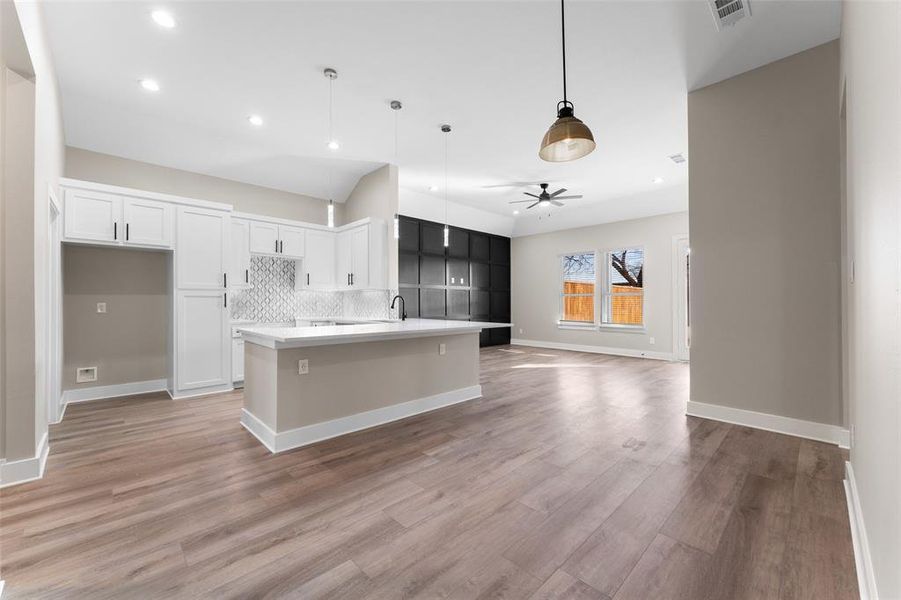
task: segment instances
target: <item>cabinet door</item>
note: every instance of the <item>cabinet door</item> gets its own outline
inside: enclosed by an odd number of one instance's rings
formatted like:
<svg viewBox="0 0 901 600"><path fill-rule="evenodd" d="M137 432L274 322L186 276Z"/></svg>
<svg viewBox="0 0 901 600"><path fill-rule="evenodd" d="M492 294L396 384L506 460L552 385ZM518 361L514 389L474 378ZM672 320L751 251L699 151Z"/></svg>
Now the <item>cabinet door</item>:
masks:
<svg viewBox="0 0 901 600"><path fill-rule="evenodd" d="M244 347L245 343L243 339L232 339L232 380L235 382L239 382L244 380Z"/></svg>
<svg viewBox="0 0 901 600"><path fill-rule="evenodd" d="M123 218L125 230L125 241L127 245L160 247L165 248L172 248L172 217L173 205L167 203L150 200L126 198L123 202Z"/></svg>
<svg viewBox="0 0 901 600"><path fill-rule="evenodd" d="M276 224L261 222L251 221L250 226L250 251L254 254L277 255L279 248L278 244L279 238L279 226Z"/></svg>
<svg viewBox="0 0 901 600"><path fill-rule="evenodd" d="M67 190L65 195L64 218L65 238L73 240L95 241L102 242L118 242L124 239L124 232L119 229L119 224L121 220L122 200L119 196L99 192L76 190Z"/></svg>
<svg viewBox="0 0 901 600"><path fill-rule="evenodd" d="M250 222L241 219L231 218L230 252L229 273L228 282L231 287L249 287L250 251Z"/></svg>
<svg viewBox="0 0 901 600"><path fill-rule="evenodd" d="M351 253L352 271L351 284L352 288L365 288L369 286L370 264L369 225L351 230Z"/></svg>
<svg viewBox="0 0 901 600"><path fill-rule="evenodd" d="M420 237L421 251L428 253L445 255L445 250L443 239L443 227L437 224L422 222L420 228Z"/></svg>
<svg viewBox="0 0 901 600"><path fill-rule="evenodd" d="M177 344L176 348L177 372L177 389L184 390L223 385L231 382L230 358L232 350L230 330L224 296L225 291L177 291Z"/></svg>
<svg viewBox="0 0 901 600"><path fill-rule="evenodd" d="M353 269L352 256L352 231L345 231L338 234L336 240L336 287L340 289L345 289L350 287L350 275Z"/></svg>
<svg viewBox="0 0 901 600"><path fill-rule="evenodd" d="M455 286L465 286L470 285L469 278L469 262L464 259L447 259L447 279L448 285Z"/></svg>
<svg viewBox="0 0 901 600"><path fill-rule="evenodd" d="M181 289L224 289L228 259L228 237L230 221L229 217L225 212L189 207L180 207L178 211L176 260L177 266L177 287Z"/></svg>
<svg viewBox="0 0 901 600"><path fill-rule="evenodd" d="M470 259L484 262L488 262L490 259L490 239L488 235L474 233L470 233Z"/></svg>
<svg viewBox="0 0 901 600"><path fill-rule="evenodd" d="M449 237L448 256L459 258L469 258L469 234L467 231L451 227L449 230Z"/></svg>
<svg viewBox="0 0 901 600"><path fill-rule="evenodd" d="M312 288L333 288L335 283L335 262L336 236L333 232L316 230L307 230L305 240L305 249L303 263L305 272L303 282L304 286Z"/></svg>
<svg viewBox="0 0 901 600"><path fill-rule="evenodd" d="M304 258L305 242L305 230L300 228L281 225L279 227L279 254L285 258L296 259Z"/></svg>

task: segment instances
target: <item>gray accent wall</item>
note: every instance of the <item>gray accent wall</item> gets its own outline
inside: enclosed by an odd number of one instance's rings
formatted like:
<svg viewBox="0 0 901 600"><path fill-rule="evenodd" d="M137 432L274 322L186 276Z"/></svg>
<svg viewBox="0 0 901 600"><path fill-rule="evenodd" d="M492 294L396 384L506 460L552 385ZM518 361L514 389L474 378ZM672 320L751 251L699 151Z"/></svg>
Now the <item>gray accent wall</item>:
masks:
<svg viewBox="0 0 901 600"><path fill-rule="evenodd" d="M831 42L688 94L692 315L691 400L827 424L842 425L841 387L839 97L839 45Z"/></svg>

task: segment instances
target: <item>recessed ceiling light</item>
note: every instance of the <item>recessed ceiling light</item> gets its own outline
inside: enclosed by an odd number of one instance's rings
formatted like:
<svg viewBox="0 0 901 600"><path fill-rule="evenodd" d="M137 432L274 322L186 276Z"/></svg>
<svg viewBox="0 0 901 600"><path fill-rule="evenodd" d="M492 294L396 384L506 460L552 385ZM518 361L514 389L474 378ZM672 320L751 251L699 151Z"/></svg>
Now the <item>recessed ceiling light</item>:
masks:
<svg viewBox="0 0 901 600"><path fill-rule="evenodd" d="M432 185L428 188L430 192L435 192L439 190L439 187L436 185Z"/></svg>
<svg viewBox="0 0 901 600"><path fill-rule="evenodd" d="M248 116L248 119L249 123L255 126L260 126L263 124L263 120L261 116L255 114L253 115Z"/></svg>
<svg viewBox="0 0 901 600"><path fill-rule="evenodd" d="M140 84L145 90L155 92L157 92L161 89L157 81L152 79L141 79Z"/></svg>
<svg viewBox="0 0 901 600"><path fill-rule="evenodd" d="M518 210L514 210L513 213L515 215L517 215L521 212Z"/></svg>
<svg viewBox="0 0 901 600"><path fill-rule="evenodd" d="M337 151L340 147L339 143L336 140L332 140L328 142L328 148L333 151Z"/></svg>
<svg viewBox="0 0 901 600"><path fill-rule="evenodd" d="M162 27L171 29L175 27L175 22L174 18L171 13L163 10L156 10L151 13L152 18L156 23Z"/></svg>
<svg viewBox="0 0 901 600"><path fill-rule="evenodd" d="M656 177L653 179L653 183L656 184L660 184L664 182L664 179L661 177Z"/></svg>

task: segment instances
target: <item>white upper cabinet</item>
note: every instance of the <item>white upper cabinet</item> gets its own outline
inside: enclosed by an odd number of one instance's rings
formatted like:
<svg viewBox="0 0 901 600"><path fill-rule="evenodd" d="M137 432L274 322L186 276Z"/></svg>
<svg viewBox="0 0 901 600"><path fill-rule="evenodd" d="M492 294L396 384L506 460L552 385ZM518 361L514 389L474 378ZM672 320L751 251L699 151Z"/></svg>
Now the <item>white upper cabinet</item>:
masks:
<svg viewBox="0 0 901 600"><path fill-rule="evenodd" d="M213 289L225 287L228 261L228 238L230 219L229 214L222 211L190 207L179 207L177 225L177 251L176 255L177 287L183 289Z"/></svg>
<svg viewBox="0 0 901 600"><path fill-rule="evenodd" d="M250 222L244 219L232 218L231 223L230 248L231 246L228 283L231 288L249 287L250 253Z"/></svg>
<svg viewBox="0 0 901 600"><path fill-rule="evenodd" d="M336 288L341 289L384 289L387 284L387 253L384 223L374 219L369 222L338 233L336 240Z"/></svg>
<svg viewBox="0 0 901 600"><path fill-rule="evenodd" d="M250 250L252 254L279 255L279 228L278 224L256 221L250 221Z"/></svg>
<svg viewBox="0 0 901 600"><path fill-rule="evenodd" d="M65 195L64 216L66 241L77 242L104 243L141 247L172 248L173 205L169 203L139 198L125 197L104 192L73 189L67 189Z"/></svg>
<svg viewBox="0 0 901 600"><path fill-rule="evenodd" d="M279 225L279 254L286 258L298 259L304 257L305 243L304 245L306 231L302 228L283 225Z"/></svg>
<svg viewBox="0 0 901 600"><path fill-rule="evenodd" d="M305 230L301 228L261 221L250 221L250 251L254 254L277 256L292 259L302 258L304 254L304 244Z"/></svg>
<svg viewBox="0 0 901 600"><path fill-rule="evenodd" d="M121 219L122 205L122 200L120 196L99 192L70 189L66 191L64 209L64 221L65 237L70 240L77 240L115 243L120 241L118 226Z"/></svg>
<svg viewBox="0 0 901 600"><path fill-rule="evenodd" d="M314 289L335 289L335 261L336 237L335 232L309 229L305 233L305 249L303 261L298 263L302 268L296 282L296 287L304 287Z"/></svg>
<svg viewBox="0 0 901 600"><path fill-rule="evenodd" d="M149 200L130 198L124 198L123 203L123 219L125 231L125 243L130 245L153 246L167 248L172 247L172 222L173 206L168 203Z"/></svg>

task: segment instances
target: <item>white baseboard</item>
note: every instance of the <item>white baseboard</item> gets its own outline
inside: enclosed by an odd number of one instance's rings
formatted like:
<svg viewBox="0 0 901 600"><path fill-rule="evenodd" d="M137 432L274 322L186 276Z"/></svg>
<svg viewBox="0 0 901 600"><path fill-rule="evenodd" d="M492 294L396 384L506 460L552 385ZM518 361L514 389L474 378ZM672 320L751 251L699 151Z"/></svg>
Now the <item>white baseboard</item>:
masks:
<svg viewBox="0 0 901 600"><path fill-rule="evenodd" d="M167 379L159 379L129 383L71 389L63 391L63 412L69 403L97 400L154 392L165 391L167 387Z"/></svg>
<svg viewBox="0 0 901 600"><path fill-rule="evenodd" d="M860 600L877 600L877 591L874 573L863 515L861 510L853 468L851 462L846 462L846 475L844 483L846 495L858 583Z"/></svg>
<svg viewBox="0 0 901 600"><path fill-rule="evenodd" d="M28 458L3 462L0 466L0 488L4 488L10 486L20 484L39 479L43 476L49 451L49 447L48 434L45 432L34 456Z"/></svg>
<svg viewBox="0 0 901 600"><path fill-rule="evenodd" d="M171 390L167 390L170 396L174 400L179 400L192 398L214 394L233 391L235 387L231 384L224 384L220 385L193 389L182 392L174 392Z"/></svg>
<svg viewBox="0 0 901 600"><path fill-rule="evenodd" d="M687 415L725 422L834 444L844 448L848 448L850 439L849 431L843 427L776 415L705 403L688 401L686 411Z"/></svg>
<svg viewBox="0 0 901 600"><path fill-rule="evenodd" d="M451 391L324 422L276 433L245 408L242 412L241 424L272 452L277 453L380 425L480 397L482 393L480 384Z"/></svg>
<svg viewBox="0 0 901 600"><path fill-rule="evenodd" d="M670 352L661 352L601 346L573 344L523 339L514 338L509 342L514 345L582 352L641 358L670 361L676 360L674 354Z"/></svg>

